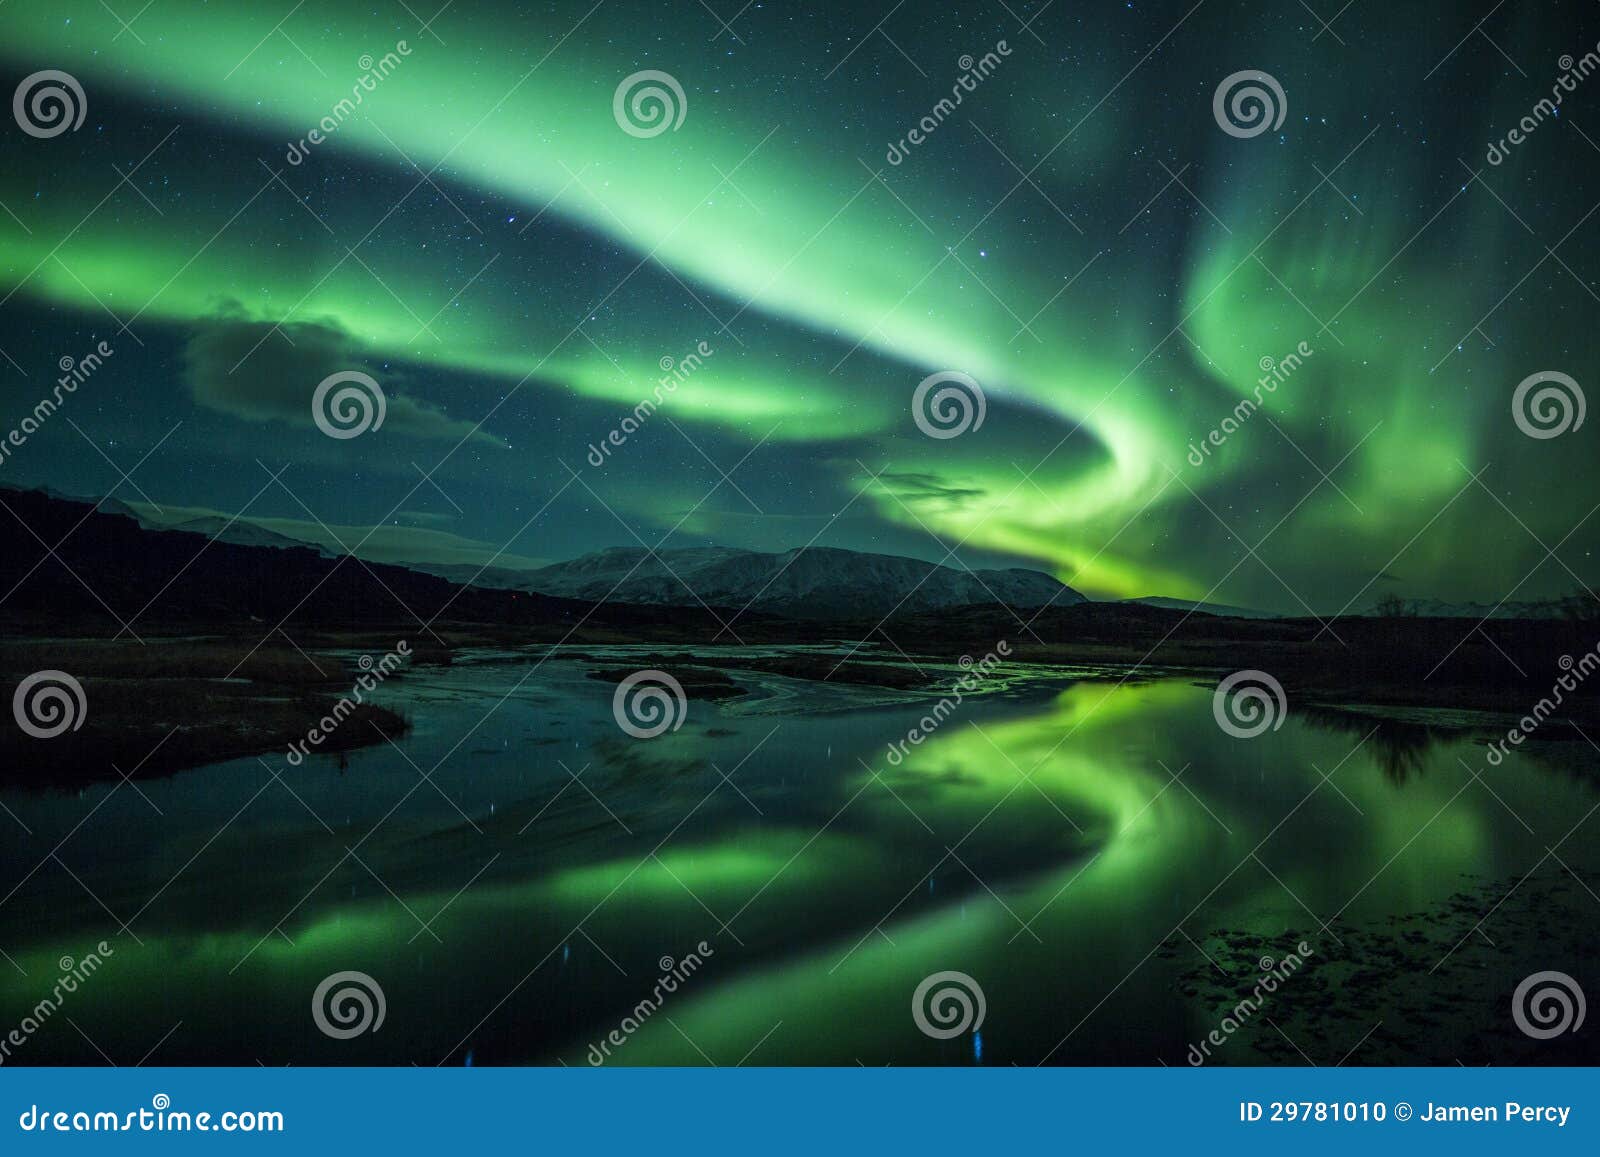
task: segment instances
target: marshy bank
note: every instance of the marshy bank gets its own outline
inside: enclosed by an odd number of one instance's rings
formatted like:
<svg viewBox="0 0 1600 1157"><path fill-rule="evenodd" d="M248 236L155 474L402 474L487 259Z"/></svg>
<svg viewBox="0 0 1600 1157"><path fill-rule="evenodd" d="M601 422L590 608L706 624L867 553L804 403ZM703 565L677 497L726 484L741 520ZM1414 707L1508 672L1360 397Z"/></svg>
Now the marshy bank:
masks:
<svg viewBox="0 0 1600 1157"><path fill-rule="evenodd" d="M410 725L404 715L356 694L371 659L397 646L393 637L327 632L265 643L215 636L135 640L49 639L11 640L0 646L0 690L12 705L15 726L0 727L0 781L16 786L69 788L100 780L153 777L242 756L285 752L328 718L339 719L316 749L320 752L346 751L402 735ZM412 647L384 678L401 680L413 665L448 665L451 652L433 643Z"/></svg>

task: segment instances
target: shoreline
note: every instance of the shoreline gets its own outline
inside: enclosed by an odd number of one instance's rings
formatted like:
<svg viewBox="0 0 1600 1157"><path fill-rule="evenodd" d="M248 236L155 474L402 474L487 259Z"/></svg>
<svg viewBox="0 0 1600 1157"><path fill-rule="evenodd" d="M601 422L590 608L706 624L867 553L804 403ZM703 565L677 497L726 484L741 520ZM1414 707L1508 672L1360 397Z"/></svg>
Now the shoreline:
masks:
<svg viewBox="0 0 1600 1157"><path fill-rule="evenodd" d="M0 729L0 787L40 790L73 790L98 782L148 779L250 756L287 755L294 743L302 743L349 693L361 669L322 649L306 652L287 646L248 648L208 639L157 640L151 642L8 639L0 649L0 676L10 701L32 671L65 672L82 688L83 708L67 707L75 725L44 739L28 734L18 721ZM365 701L343 714L342 724L318 744L317 754L343 753L403 735L411 725L401 713Z"/></svg>
<svg viewBox="0 0 1600 1157"><path fill-rule="evenodd" d="M90 704L80 727L49 740L33 739L17 727L0 728L0 786L70 788L110 779L156 777L241 757L286 752L315 728L362 674L357 658L387 652L408 627L299 630L299 640L260 644L257 624L184 624L170 634L115 640L55 634L8 638L0 647L0 686L9 698L33 671L64 671L81 681ZM1139 614L1137 623L1103 624L1076 641L1015 643L1007 668L1068 678L1141 682L1184 677L1204 686L1223 673L1256 666L1280 679L1293 709L1309 712L1318 726L1381 727L1404 745L1408 732L1461 736L1501 734L1540 700L1538 677L1508 678L1482 668L1436 684L1416 676L1417 656L1392 647L1396 632L1436 636L1460 629L1455 620L1367 623L1364 649L1284 637L1284 624L1253 638L1260 626L1239 621ZM401 680L412 667L449 666L456 652L499 651L507 663L552 657L591 662L590 678L616 683L626 672L617 647L638 651L638 665L674 672L693 697L734 700L749 691L740 671L938 696L960 677L958 657L999 625L981 613L982 633L971 622L953 623L937 639L906 639L908 650L853 643L846 631L804 629L794 639L752 641L750 654L676 638L615 639L613 630L577 632L566 642L535 641L519 626L441 623L439 642L414 643L410 661L392 677ZM363 701L317 749L317 755L347 752L405 734L410 721L388 708ZM1590 724L1600 729L1600 694L1574 694L1541 734L1529 738L1536 747L1571 740ZM1529 642L1539 652L1573 650L1585 624L1527 624ZM1133 637L1165 625L1168 632L1152 641L1095 637L1118 631Z"/></svg>

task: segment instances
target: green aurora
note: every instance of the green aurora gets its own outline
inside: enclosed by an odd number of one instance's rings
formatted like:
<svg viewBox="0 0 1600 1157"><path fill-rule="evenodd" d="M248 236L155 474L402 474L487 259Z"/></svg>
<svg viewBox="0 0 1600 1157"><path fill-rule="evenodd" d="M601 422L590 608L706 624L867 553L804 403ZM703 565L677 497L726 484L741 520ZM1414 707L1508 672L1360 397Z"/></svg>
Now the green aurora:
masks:
<svg viewBox="0 0 1600 1157"><path fill-rule="evenodd" d="M1405 19L1352 10L1330 38L1296 5L1149 4L1046 11L1028 31L997 5L958 5L936 23L905 9L870 37L876 10L842 15L756 5L729 35L696 6L608 3L603 35L589 3L447 10L426 30L399 4L232 8L175 0L150 7L126 33L100 6L13 0L3 12L8 83L46 67L71 72L88 93L83 129L47 140L7 133L0 252L8 407L19 418L51 380L55 360L106 336L119 352L76 421L92 436L126 442L124 469L180 418L185 425L138 479L153 502L243 510L266 479L253 460L291 461L320 518L359 526L392 520L423 467L465 508L452 529L466 541L545 561L662 536L783 550L824 531L829 545L1044 567L1093 596L1176 595L1293 611L1361 608L1389 591L1462 600L1556 596L1593 575L1593 427L1537 441L1512 422L1512 390L1536 370L1592 374L1600 249L1590 136L1600 133L1589 90L1497 167L1483 153L1546 91L1562 54L1583 55L1600 37L1600 19L1571 3L1500 12L1487 27L1511 62L1468 32L1480 14L1404 2ZM366 367L408 404L385 433L335 445L273 399L350 366ZM525 539L512 537L658 379L701 340L715 351L661 410L683 434L655 424ZM1226 73L1263 65L1284 84L1289 113L1280 131L1236 140L1212 121L1211 93ZM923 437L910 418L917 382L943 369L972 374L989 400L984 426L947 441ZM55 428L5 464L5 480L102 493L114 483L70 429ZM611 103L619 81L642 68L672 73L688 97L681 128L645 140L620 131ZM1008 53L923 143L894 165L884 152L951 90L964 54L981 56L1003 40ZM1190 453L1255 389L1262 361L1313 352L1200 466ZM386 52L395 64L298 164L287 156ZM305 513L275 494L249 514L298 519ZM702 450L751 494L749 505L705 468ZM1238 56L1240 22L1254 29L1251 60Z"/></svg>

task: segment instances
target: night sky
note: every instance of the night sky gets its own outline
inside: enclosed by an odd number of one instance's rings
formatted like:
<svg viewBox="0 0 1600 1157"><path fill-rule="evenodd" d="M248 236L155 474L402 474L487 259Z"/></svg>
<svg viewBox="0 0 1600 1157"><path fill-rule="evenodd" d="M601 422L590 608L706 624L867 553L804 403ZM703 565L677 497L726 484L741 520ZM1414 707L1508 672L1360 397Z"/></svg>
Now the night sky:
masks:
<svg viewBox="0 0 1600 1157"><path fill-rule="evenodd" d="M68 72L85 94L82 125L38 137L5 120L0 178L0 437L18 427L63 371L104 341L113 352L0 466L0 483L116 498L165 523L217 512L380 559L538 565L608 546L852 547L975 566L1037 566L1094 596L1173 595L1286 611L1362 609L1386 594L1490 602L1557 596L1595 579L1598 418L1540 438L1515 421L1514 393L1530 375L1555 371L1592 390L1600 325L1600 74L1573 80L1555 116L1533 111L1600 41L1596 4L1340 0L762 4L735 0L547 3L255 2L9 0L0 10L5 91L42 69ZM318 382L343 370L370 374L387 400L382 427L331 438L312 419ZM983 390L984 420L954 437L928 437L912 415L917 384L942 371L969 375ZM1270 73L1284 93L1281 126L1225 132L1213 109L1219 84L1247 69ZM618 85L644 69L669 74L684 93L675 127L618 123ZM589 454L701 342L711 353L600 466ZM1195 452L1275 363L1310 351L1209 454ZM1490 148L1527 116L1535 127L1491 164ZM293 151L327 117L335 129Z"/></svg>

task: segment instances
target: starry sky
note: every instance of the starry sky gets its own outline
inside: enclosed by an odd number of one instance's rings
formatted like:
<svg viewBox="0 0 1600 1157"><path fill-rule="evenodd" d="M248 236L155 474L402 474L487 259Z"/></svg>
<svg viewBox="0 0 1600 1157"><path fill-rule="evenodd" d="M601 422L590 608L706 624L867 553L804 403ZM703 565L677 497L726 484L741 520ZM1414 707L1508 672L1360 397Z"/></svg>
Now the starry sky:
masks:
<svg viewBox="0 0 1600 1157"><path fill-rule="evenodd" d="M1386 594L1488 602L1556 596L1595 580L1597 421L1533 438L1514 419L1518 383L1551 371L1593 388L1600 312L1600 76L1578 80L1520 142L1490 153L1600 40L1595 4L1236 0L776 4L707 0L438 4L433 0L155 0L10 0L0 11L6 91L44 69L67 72L83 90L82 125L43 137L0 124L0 438L50 393L63 365L105 342L113 352L0 466L0 483L119 498L159 522L221 513L381 559L542 565L606 546L852 547L969 566L1035 566L1097 597L1168 595L1293 612L1362 609ZM384 424L353 438L329 438L312 419L316 385L346 370L370 374L387 400ZM966 374L983 391L984 420L954 437L928 437L912 412L917 384L937 372ZM1225 132L1213 97L1229 75L1267 72L1282 90L1281 122L1260 132ZM591 456L675 363L711 350L621 445ZM668 74L683 94L664 125L618 90L642 70ZM1305 349L1259 407L1200 452L1272 366Z"/></svg>

